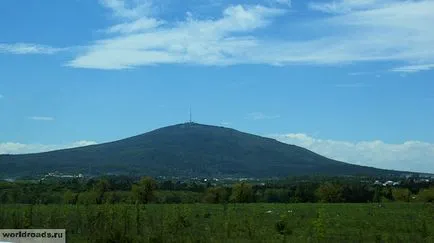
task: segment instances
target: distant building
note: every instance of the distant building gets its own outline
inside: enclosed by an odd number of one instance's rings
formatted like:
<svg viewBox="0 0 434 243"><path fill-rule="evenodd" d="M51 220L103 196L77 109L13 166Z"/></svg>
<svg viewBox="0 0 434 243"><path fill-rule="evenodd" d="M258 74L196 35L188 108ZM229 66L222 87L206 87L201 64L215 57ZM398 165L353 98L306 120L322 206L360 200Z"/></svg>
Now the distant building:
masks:
<svg viewBox="0 0 434 243"><path fill-rule="evenodd" d="M374 183L374 185L382 185L384 184L379 181L377 179Z"/></svg>
<svg viewBox="0 0 434 243"><path fill-rule="evenodd" d="M383 183L383 186L393 186L395 182L391 181L385 181L387 182Z"/></svg>
<svg viewBox="0 0 434 243"><path fill-rule="evenodd" d="M65 179L80 178L84 178L84 175L80 173L81 174L76 175L72 174L74 175L63 174L58 172L51 172L47 174L41 179L44 180L51 177L52 178L60 178Z"/></svg>
<svg viewBox="0 0 434 243"><path fill-rule="evenodd" d="M383 183L378 180L377 179L374 183L374 185L381 186L399 186L400 184L400 182L398 182L390 181L390 180Z"/></svg>

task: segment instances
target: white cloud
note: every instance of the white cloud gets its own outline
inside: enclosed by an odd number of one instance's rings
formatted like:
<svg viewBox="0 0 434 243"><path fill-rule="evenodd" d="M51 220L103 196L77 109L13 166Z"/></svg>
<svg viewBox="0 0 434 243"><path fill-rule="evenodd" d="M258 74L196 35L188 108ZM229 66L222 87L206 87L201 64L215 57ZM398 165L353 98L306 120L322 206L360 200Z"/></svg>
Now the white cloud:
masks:
<svg viewBox="0 0 434 243"><path fill-rule="evenodd" d="M280 115L268 115L261 112L253 112L249 114L248 113L248 118L254 120L268 120L277 119L281 117Z"/></svg>
<svg viewBox="0 0 434 243"><path fill-rule="evenodd" d="M305 134L297 133L299 134L289 133L291 134L273 135L269 136L282 142L297 145L306 148L324 156L334 159L355 164L377 167L379 168L434 173L434 144L417 141L408 141L401 144L389 144L382 141L371 141L353 142L330 140L326 140L315 138Z"/></svg>
<svg viewBox="0 0 434 243"><path fill-rule="evenodd" d="M54 119L53 117L39 116L31 116L33 117L29 117L29 119L37 121L53 121Z"/></svg>
<svg viewBox="0 0 434 243"><path fill-rule="evenodd" d="M81 147L86 146L95 145L98 143L94 141L80 140L82 141L79 141L72 143L71 147Z"/></svg>
<svg viewBox="0 0 434 243"><path fill-rule="evenodd" d="M157 20L153 18L151 18L143 17L138 19L131 22L123 23L115 25L111 27L106 30L107 33L123 33L123 34L127 33L131 33L138 32L146 30L153 29L163 24L165 22Z"/></svg>
<svg viewBox="0 0 434 243"><path fill-rule="evenodd" d="M434 63L434 33L431 25L434 21L434 0L400 1L396 0L384 1L365 0L330 2L338 6L345 6L343 14L327 16L304 24L305 31L318 33L316 37L301 41L295 41L290 36L298 33L282 32L278 37L264 37L255 30L269 28L283 15L290 12L283 9L260 6L233 5L225 8L220 18L195 19L190 12L184 21L172 22L157 19L153 16L152 6L149 1L143 1L131 8L127 8L123 0L104 1L114 11L115 15L121 17L122 22L107 29L112 35L91 44L66 65L79 68L114 69L124 69L156 64L189 64L212 65L259 64L279 65L304 64L327 65L348 64L356 62L381 61L394 61L422 65ZM317 26L322 26L319 32Z"/></svg>
<svg viewBox="0 0 434 243"><path fill-rule="evenodd" d="M0 143L0 154L21 154L34 153L45 152L63 149L79 147L98 144L96 142L92 141L88 141L82 140L84 141L79 141L71 143L72 144L57 145L35 144L28 144L16 143L10 142Z"/></svg>
<svg viewBox="0 0 434 243"><path fill-rule="evenodd" d="M143 0L127 1L123 0L100 0L101 4L107 8L111 9L111 10L116 17L123 18L136 19L141 17L145 15L149 15L151 13L152 9L152 3L151 1Z"/></svg>
<svg viewBox="0 0 434 243"><path fill-rule="evenodd" d="M37 44L21 43L8 44L6 43L0 43L0 53L7 53L20 55L29 54L44 54L48 55L57 53L61 51L65 50L65 48L58 48L42 45Z"/></svg>
<svg viewBox="0 0 434 243"><path fill-rule="evenodd" d="M255 38L249 35L242 35L271 24L271 18L284 14L285 10L260 6L244 6L238 5L226 8L223 12L223 18L212 20L196 20L190 13L185 21L174 23L172 27L161 27L141 33L122 35L98 41L91 46L83 53L67 64L68 66L84 68L113 69L122 69L145 65L172 63L190 63L208 65L226 65L239 63L250 56L249 49L256 48L259 44Z"/></svg>
<svg viewBox="0 0 434 243"><path fill-rule="evenodd" d="M304 31L314 33L315 37L301 41L296 40L291 36L300 34L287 31L273 37L260 34L259 29L272 28L274 23L278 21L280 16L291 13L281 5L291 1L273 0L272 6L283 7L265 7L261 5L232 5L223 10L222 16L196 19L190 12L183 21L170 21L156 18L156 9L150 0L99 0L102 4L112 12L118 23L108 27L104 31L108 36L96 41L83 48L78 48L74 58L65 65L78 68L113 69L125 69L148 65L161 64L235 65L240 64L263 64L284 66L296 64L315 65L337 65L361 62L384 61L405 63L401 66L389 71L408 73L433 69L434 57L434 33L431 25L434 21L434 0L409 1L393 0L342 0L323 3L311 2L309 6L313 9L340 14L328 15L303 23ZM53 54L73 48L58 48L36 44L17 43L13 44L0 44L0 53L25 54Z"/></svg>
<svg viewBox="0 0 434 243"><path fill-rule="evenodd" d="M341 13L348 13L352 11L361 10L367 10L382 7L392 2L392 0L337 0L339 1L325 2L310 2L308 5L310 9L327 13L332 13L336 14Z"/></svg>
<svg viewBox="0 0 434 243"><path fill-rule="evenodd" d="M422 65L411 65L399 67L393 69L390 71L396 72L409 73L413 73L423 71L427 71L433 69L434 69L434 64L424 64Z"/></svg>

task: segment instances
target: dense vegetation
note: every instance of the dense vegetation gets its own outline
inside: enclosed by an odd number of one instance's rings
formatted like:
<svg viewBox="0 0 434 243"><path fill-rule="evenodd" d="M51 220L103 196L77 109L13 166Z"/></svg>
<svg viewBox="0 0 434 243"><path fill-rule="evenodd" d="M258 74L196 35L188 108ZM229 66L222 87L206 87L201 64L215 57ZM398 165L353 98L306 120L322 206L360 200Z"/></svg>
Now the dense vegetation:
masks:
<svg viewBox="0 0 434 243"><path fill-rule="evenodd" d="M54 178L36 181L0 182L0 228L66 228L68 242L434 242L434 184L429 181L416 178L401 179L400 186L373 185L372 178L342 178L298 177L266 182L248 181L226 182L154 180L150 177L139 178L123 176L108 176L100 178L67 180Z"/></svg>
<svg viewBox="0 0 434 243"><path fill-rule="evenodd" d="M321 178L294 178L283 180L261 182L255 181L216 182L190 181L155 180L149 177L138 178L123 176L108 176L100 178L84 179L70 179L66 180L53 178L37 181L0 182L0 204L112 204L125 203L129 204L142 203L247 203L315 203L319 202L334 203L358 203L381 202L434 202L434 186L432 182L414 178L402 179L399 185L393 186L374 185L372 180L367 178L331 178L327 177Z"/></svg>
<svg viewBox="0 0 434 243"><path fill-rule="evenodd" d="M319 155L303 148L278 142L274 140L240 132L232 129L188 123L167 127L137 136L115 142L85 147L38 154L22 155L0 155L0 177L23 176L34 176L56 171L67 173L85 173L100 174L109 173L136 175L146 174L153 176L163 175L190 178L199 176L214 177L253 177L257 178L284 177L291 175L311 175L315 174L332 175L373 175L400 174L397 172L359 166L332 160Z"/></svg>
<svg viewBox="0 0 434 243"><path fill-rule="evenodd" d="M244 204L213 205L205 204L171 205L142 204L132 205L57 205L46 206L12 205L0 206L0 228L65 228L67 232L67 242L257 242L419 242L434 242L434 204L415 204L391 203L389 204Z"/></svg>

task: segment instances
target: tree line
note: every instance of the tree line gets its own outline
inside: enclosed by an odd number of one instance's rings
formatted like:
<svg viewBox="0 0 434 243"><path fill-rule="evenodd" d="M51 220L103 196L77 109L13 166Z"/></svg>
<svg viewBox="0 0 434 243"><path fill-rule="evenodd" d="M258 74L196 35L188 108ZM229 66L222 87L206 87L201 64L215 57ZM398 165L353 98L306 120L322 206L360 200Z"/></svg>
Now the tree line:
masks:
<svg viewBox="0 0 434 243"><path fill-rule="evenodd" d="M0 182L0 204L7 204L130 204L165 203L169 204L186 203L209 203L213 204L226 203L347 203L392 202L396 201L403 202L434 202L434 185L430 183L417 183L411 180L406 180L398 187L376 185L358 180L340 179L332 178L320 180L310 180L294 181L282 180L265 183L247 182L238 182L230 184L213 184L209 182L200 182L194 181L186 182L167 180L156 180L150 177L144 177L138 180L127 176L113 176L85 180L76 178L69 180L50 180L34 182L23 181L15 182Z"/></svg>

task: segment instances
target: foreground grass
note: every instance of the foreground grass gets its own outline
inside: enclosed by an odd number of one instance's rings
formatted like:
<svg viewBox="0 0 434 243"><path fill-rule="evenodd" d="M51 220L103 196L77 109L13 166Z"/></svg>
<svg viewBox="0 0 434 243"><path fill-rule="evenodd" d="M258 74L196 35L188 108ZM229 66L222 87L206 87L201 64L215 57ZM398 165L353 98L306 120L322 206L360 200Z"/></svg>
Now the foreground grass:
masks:
<svg viewBox="0 0 434 243"><path fill-rule="evenodd" d="M207 204L165 205L91 205L87 206L61 205L0 205L0 228L65 228L67 232L68 242L434 242L434 204L407 204L391 203L382 205L376 204L245 204L211 205Z"/></svg>

